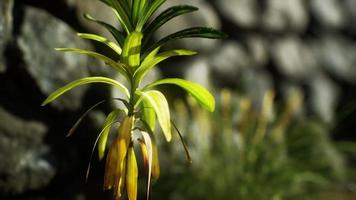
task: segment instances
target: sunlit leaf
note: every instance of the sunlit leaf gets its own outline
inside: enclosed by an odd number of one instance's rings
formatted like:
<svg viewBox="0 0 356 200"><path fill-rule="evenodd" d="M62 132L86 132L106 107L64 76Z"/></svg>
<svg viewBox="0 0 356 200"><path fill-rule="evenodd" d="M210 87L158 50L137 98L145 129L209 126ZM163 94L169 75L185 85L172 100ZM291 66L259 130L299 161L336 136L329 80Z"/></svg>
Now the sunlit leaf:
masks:
<svg viewBox="0 0 356 200"><path fill-rule="evenodd" d="M164 95L160 92L156 90L152 90L150 91L142 92L142 97L147 100L147 104L148 102L154 110L156 114L158 121L165 136L167 141L169 142L170 141L172 137L171 132L170 115L168 103Z"/></svg>
<svg viewBox="0 0 356 200"><path fill-rule="evenodd" d="M106 147L107 139L110 132L111 127L110 124L112 124L117 118L121 112L123 112L122 110L118 109L113 111L112 111L107 117L105 120L104 125L103 123L102 133L100 136L98 147L98 150L99 160L103 160L102 159L104 156L105 151Z"/></svg>
<svg viewBox="0 0 356 200"><path fill-rule="evenodd" d="M141 41L143 37L142 33L138 32L133 32L126 38L122 53L121 57L121 61L131 67L136 67L140 65L140 61L141 45Z"/></svg>
<svg viewBox="0 0 356 200"><path fill-rule="evenodd" d="M116 16L127 33L130 33L133 29L128 13L129 13L129 9L122 1L114 0L108 0L106 1L110 3L108 5L113 8L113 10Z"/></svg>
<svg viewBox="0 0 356 200"><path fill-rule="evenodd" d="M148 55L142 63L140 67L138 68L134 74L134 77L137 85L139 85L143 78L148 72L148 71L161 62L171 57L178 56L189 56L194 55L197 53L194 51L182 49L175 49L177 50L172 50L164 52L154 56L150 55ZM158 51L158 49L157 49L154 51L152 52Z"/></svg>
<svg viewBox="0 0 356 200"><path fill-rule="evenodd" d="M80 86L85 84L96 83L104 83L109 84L117 88L121 91L128 97L130 96L129 92L128 92L127 88L118 82L112 79L104 77L87 77L85 78L79 79L72 82L58 89L51 94L42 104L42 106L46 105L49 103L53 101L68 91L78 86Z"/></svg>
<svg viewBox="0 0 356 200"><path fill-rule="evenodd" d="M104 37L95 34L83 33L78 33L77 35L82 38L85 39L87 39L99 42L107 46L115 52L116 52L117 55L120 55L122 51L122 49L114 43L110 41Z"/></svg>
<svg viewBox="0 0 356 200"><path fill-rule="evenodd" d="M193 96L201 106L208 110L208 111L213 112L215 108L215 100L211 93L208 90L201 86L195 83L181 79L173 78L168 78L170 79L165 79L159 80L148 85L143 89L149 89L155 86L165 84L173 84L183 88Z"/></svg>
<svg viewBox="0 0 356 200"><path fill-rule="evenodd" d="M166 0L153 0L153 1L150 5L150 6L145 14L140 18L136 27L136 30L141 32L144 25L148 20L155 12Z"/></svg>
<svg viewBox="0 0 356 200"><path fill-rule="evenodd" d="M155 110L153 108L147 100L148 99L142 99L141 105L142 104L141 108L142 110L142 114L141 118L148 126L152 132L155 130L156 120Z"/></svg>
<svg viewBox="0 0 356 200"><path fill-rule="evenodd" d="M85 14L84 17L86 19L96 23L102 26L108 30L116 40L119 44L122 47L124 43L125 38L123 33L111 25L102 21L98 20L94 18L88 14Z"/></svg>
<svg viewBox="0 0 356 200"><path fill-rule="evenodd" d="M96 58L100 59L115 69L127 78L128 78L128 75L124 65L120 63L115 62L115 61L108 57L103 55L96 52L85 50L74 48L55 48L56 50L64 52L69 52L78 53L91 56Z"/></svg>
<svg viewBox="0 0 356 200"><path fill-rule="evenodd" d="M128 199L131 200L136 200L137 196L138 169L137 164L134 148L132 147L130 147L128 151L127 164L126 183Z"/></svg>

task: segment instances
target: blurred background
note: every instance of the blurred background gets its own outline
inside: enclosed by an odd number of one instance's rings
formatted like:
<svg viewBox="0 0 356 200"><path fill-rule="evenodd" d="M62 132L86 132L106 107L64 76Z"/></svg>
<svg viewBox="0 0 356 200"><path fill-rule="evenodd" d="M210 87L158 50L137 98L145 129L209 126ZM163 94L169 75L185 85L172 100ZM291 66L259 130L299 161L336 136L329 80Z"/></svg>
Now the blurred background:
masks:
<svg viewBox="0 0 356 200"><path fill-rule="evenodd" d="M169 44L165 48L177 47L198 50L200 55L191 58L175 59L165 63L152 73L146 81L152 81L161 77L182 77L203 85L213 92L217 102L216 112L212 114L204 111L181 91L173 87L161 88L172 101L173 117L188 146L193 162L189 164L177 134L169 145L158 135L161 170L161 177L152 184L152 199L228 199L245 200L314 199L347 200L356 198L356 0L168 0L164 8L178 4L190 4L201 8L198 12L179 17L159 30L156 35L157 39L178 29L194 26L211 26L219 29L230 35L227 39L219 41L199 39L188 39ZM0 199L29 200L71 200L112 199L110 193L102 191L102 178L104 170L104 162L99 162L94 156L91 173L86 183L85 178L86 168L90 158L91 149L105 116L115 105L108 103L92 111L79 127L75 135L70 138L64 137L79 116L94 103L116 95L110 88L95 85L74 90L49 106L41 107L41 103L52 91L75 79L90 75L103 75L120 79L102 63L89 57L55 52L54 47L74 47L105 51L104 47L76 38L76 32L92 32L109 37L109 33L82 17L84 12L117 26L116 21L110 10L97 0L0 0ZM145 198L145 178L141 178L140 197Z"/></svg>

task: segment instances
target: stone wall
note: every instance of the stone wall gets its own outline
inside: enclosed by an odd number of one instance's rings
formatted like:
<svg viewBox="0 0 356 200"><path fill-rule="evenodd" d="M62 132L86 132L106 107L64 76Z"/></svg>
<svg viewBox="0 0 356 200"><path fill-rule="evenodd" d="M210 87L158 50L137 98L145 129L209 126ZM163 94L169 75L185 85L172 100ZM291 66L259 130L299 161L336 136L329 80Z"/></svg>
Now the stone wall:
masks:
<svg viewBox="0 0 356 200"><path fill-rule="evenodd" d="M62 0L56 1L34 0L0 0L0 7L0 199L93 199L97 196L104 200L107 195L101 193L102 164L94 160L94 172L85 186L85 172L92 145L105 112L111 105L105 105L90 115L71 139L65 139L66 133L85 108L111 95L110 90L104 87L94 86L75 90L48 107L40 107L42 100L55 89L70 81L83 76L101 74L112 75L103 68L104 64L84 56L60 53L52 49L56 47L77 47L89 49L101 49L101 47L77 38L74 33L91 31L108 36L106 32L82 18L82 14L87 12L96 17L114 24L115 18L106 7L96 0ZM249 95L257 108L265 91L269 89L276 89L279 98L287 95L290 90L298 89L305 93L305 114L313 114L327 124L337 125L336 132L355 131L352 126L353 115L341 124L336 124L337 116L349 106L355 107L356 61L356 0L350 0L172 0L168 0L167 6L179 3L193 4L199 7L200 11L176 19L161 29L155 37L159 38L180 28L200 25L213 26L221 29L230 36L224 41L214 41L198 39L189 39L167 45L171 47L192 48L201 52L194 58L166 63L161 69L163 76L183 76L218 91L224 86ZM350 138L350 134L337 137ZM154 77L160 77L158 71Z"/></svg>

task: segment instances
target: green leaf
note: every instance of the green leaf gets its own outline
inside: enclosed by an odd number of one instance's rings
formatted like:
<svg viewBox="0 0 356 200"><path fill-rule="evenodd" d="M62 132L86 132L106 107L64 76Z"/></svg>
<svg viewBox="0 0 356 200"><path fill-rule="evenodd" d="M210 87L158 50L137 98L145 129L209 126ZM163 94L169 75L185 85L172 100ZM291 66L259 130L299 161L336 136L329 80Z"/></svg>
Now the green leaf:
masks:
<svg viewBox="0 0 356 200"><path fill-rule="evenodd" d="M107 139L110 132L112 125L115 121L121 112L123 112L122 110L118 109L113 111L107 116L107 117L105 120L100 136L99 140L98 149L99 160L103 160L102 159L104 156L105 151L106 147Z"/></svg>
<svg viewBox="0 0 356 200"><path fill-rule="evenodd" d="M42 106L44 106L53 101L68 91L78 86L85 85L83 84L98 83L104 83L109 84L117 88L121 91L129 98L130 96L128 89L123 85L116 81L112 79L104 77L87 77L85 78L79 79L72 82L58 89L49 96L42 104Z"/></svg>
<svg viewBox="0 0 356 200"><path fill-rule="evenodd" d="M198 8L188 5L177 5L179 6L174 6L169 8L164 11L152 21L149 25L144 28L143 32L145 36L144 46L146 46L145 44L149 41L153 33L163 25L167 22L173 18L178 16L184 14L196 11L198 10Z"/></svg>
<svg viewBox="0 0 356 200"><path fill-rule="evenodd" d="M129 14L129 9L125 3L124 4L122 0L119 1L117 0L107 0L110 2L109 5L109 6L113 8L114 13L127 33L128 35L132 30L133 32L133 29L128 12Z"/></svg>
<svg viewBox="0 0 356 200"><path fill-rule="evenodd" d="M147 0L132 0L134 1L132 9L132 18L134 26L136 24L137 24L139 17L144 15L144 10L147 5Z"/></svg>
<svg viewBox="0 0 356 200"><path fill-rule="evenodd" d="M106 102L107 102L107 100L103 100L97 103L92 106L81 115L76 122L69 131L67 135L66 136L66 137L70 137L74 133L76 129L80 124L85 117L94 109L100 105ZM119 98L114 98L110 100L114 100L121 101L127 108L128 106L128 102L126 100Z"/></svg>
<svg viewBox="0 0 356 200"><path fill-rule="evenodd" d="M96 52L85 50L74 48L56 48L54 49L60 51L65 52L69 52L78 53L91 56L96 58L100 59L115 69L123 75L128 79L128 74L126 70L125 65L116 62L110 58Z"/></svg>
<svg viewBox="0 0 356 200"><path fill-rule="evenodd" d="M142 33L138 32L133 32L126 38L121 57L121 61L131 67L136 67L140 65L140 60L141 46L141 42L143 37Z"/></svg>
<svg viewBox="0 0 356 200"><path fill-rule="evenodd" d="M146 13L140 18L136 27L136 31L137 31L141 32L143 27L148 20L155 12L166 0L154 0L151 4Z"/></svg>
<svg viewBox="0 0 356 200"><path fill-rule="evenodd" d="M164 95L160 92L156 90L152 90L150 91L142 92L141 94L143 98L147 100L147 101L154 110L156 114L158 121L165 136L167 141L170 142L172 137L171 132L170 113L168 103Z"/></svg>
<svg viewBox="0 0 356 200"><path fill-rule="evenodd" d="M150 131L154 132L156 123L156 117L155 112L153 108L146 99L142 99L141 104L142 111L142 115L141 119L145 122L150 130Z"/></svg>
<svg viewBox="0 0 356 200"><path fill-rule="evenodd" d="M169 79L165 79L159 80L148 85L144 87L144 90L149 89L155 86L165 84L173 84L181 87L191 94L197 101L200 105L206 109L211 112L213 112L215 108L215 100L211 93L203 87L193 82L187 81L182 79L172 78L167 78Z"/></svg>
<svg viewBox="0 0 356 200"><path fill-rule="evenodd" d="M168 42L179 39L188 38L200 38L217 39L221 39L226 37L226 34L218 30L212 28L204 27L195 27L191 28L185 29L169 35L160 40L145 51L151 51L151 50L163 45Z"/></svg>
<svg viewBox="0 0 356 200"><path fill-rule="evenodd" d="M96 23L102 26L108 30L113 36L117 42L118 42L121 47L125 44L124 43L125 38L124 33L123 33L111 25L104 22L96 19L89 15L90 14L86 14L85 13L84 18L88 20Z"/></svg>
<svg viewBox="0 0 356 200"><path fill-rule="evenodd" d="M197 52L183 49L172 50L161 53L157 55L154 55L158 52L159 48L157 48L153 51L147 56L139 67L134 74L134 79L136 82L137 87L141 82L144 77L147 73L148 71L161 62L171 57L176 56L189 56L197 54L195 53Z"/></svg>
<svg viewBox="0 0 356 200"><path fill-rule="evenodd" d="M117 55L120 55L122 51L122 49L114 43L110 41L104 37L95 34L83 33L79 33L77 34L80 38L87 39L99 42L107 46L112 49L112 50L116 52Z"/></svg>

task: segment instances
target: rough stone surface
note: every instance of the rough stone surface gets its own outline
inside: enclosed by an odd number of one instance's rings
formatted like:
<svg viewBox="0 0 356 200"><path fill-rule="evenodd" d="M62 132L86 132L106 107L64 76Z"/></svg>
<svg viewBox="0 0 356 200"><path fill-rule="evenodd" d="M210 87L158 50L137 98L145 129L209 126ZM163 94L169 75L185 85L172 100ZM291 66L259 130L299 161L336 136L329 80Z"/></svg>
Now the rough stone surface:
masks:
<svg viewBox="0 0 356 200"><path fill-rule="evenodd" d="M333 75L338 77L338 78L351 83L356 83L356 72L355 68L356 62L356 43L352 41L347 40L339 36L331 35L322 38L322 40L314 48L314 50L319 57L322 66Z"/></svg>
<svg viewBox="0 0 356 200"><path fill-rule="evenodd" d="M164 25L157 31L156 38L159 39L168 35L176 31L181 30L187 28L198 26L206 26L218 28L221 26L220 21L217 14L213 8L210 4L203 0L189 1L191 0L171 0L166 3L158 12L162 11L167 8L175 5L186 4L192 5L198 7L199 11L183 15L173 19L172 21L168 22ZM172 42L171 45L166 46L173 47L177 47L198 50L202 52L211 51L215 49L220 42L216 40L193 38L183 39L176 42Z"/></svg>
<svg viewBox="0 0 356 200"><path fill-rule="evenodd" d="M226 82L231 82L231 83L235 82L237 76L239 76L243 69L249 68L251 64L251 60L247 52L242 45L243 44L233 41L226 41L219 49L211 58L212 69L215 75L222 78Z"/></svg>
<svg viewBox="0 0 356 200"><path fill-rule="evenodd" d="M339 0L313 0L311 1L311 5L313 12L313 13L320 22L324 27L333 28L338 28L343 27L346 21L345 15L345 11L342 6L342 5Z"/></svg>
<svg viewBox="0 0 356 200"><path fill-rule="evenodd" d="M339 89L335 84L334 82L333 82L323 75L319 75L313 78L310 83L311 87L311 95L313 112L324 121L330 123L332 123L334 119L335 112L338 100L338 96L340 93Z"/></svg>
<svg viewBox="0 0 356 200"><path fill-rule="evenodd" d="M264 15L262 17L263 24L266 29L270 31L284 31L288 30L301 31L305 31L308 21L308 16L304 1L302 0L270 0L266 2L268 8L264 11Z"/></svg>
<svg viewBox="0 0 356 200"><path fill-rule="evenodd" d="M65 0L69 7L75 9L76 11L77 17L82 25L90 30L95 33L111 39L113 40L113 38L109 32L106 29L99 25L93 22L86 20L83 16L84 14L88 14L97 19L113 25L114 27L118 26L118 21L113 12L112 9L103 3L99 1L95 0Z"/></svg>
<svg viewBox="0 0 356 200"><path fill-rule="evenodd" d="M0 197L9 195L18 194L32 190L36 190L47 186L55 174L55 169L49 160L48 156L49 154L49 149L42 141L47 129L43 123L21 119L7 112L7 111L0 107L0 169Z"/></svg>
<svg viewBox="0 0 356 200"><path fill-rule="evenodd" d="M21 35L18 39L18 45L23 54L26 69L36 81L43 94L48 95L55 90L71 81L88 75L87 65L89 64L87 56L80 55L73 53L64 53L55 51L54 48L59 47L72 47L86 49L91 47L81 39L77 37L75 32L67 25L45 12L45 11L30 7L26 7L25 12ZM80 105L81 99L85 90L83 89L73 91L67 94L65 98L61 98L57 101L53 102L55 106L61 109L77 109Z"/></svg>
<svg viewBox="0 0 356 200"><path fill-rule="evenodd" d="M230 20L236 24L242 27L249 28L256 26L259 20L259 15L257 7L257 1L255 0L220 0L216 2L219 10L224 16L226 18Z"/></svg>
<svg viewBox="0 0 356 200"><path fill-rule="evenodd" d="M2 0L0 3L0 73L4 72L6 69L5 63L5 59L3 55L5 47L7 43L11 36L12 26L13 17L12 16L13 0Z"/></svg>
<svg viewBox="0 0 356 200"><path fill-rule="evenodd" d="M290 78L296 79L300 79L311 78L317 71L319 66L310 48L305 44L299 38L295 37L289 37L291 38L286 38L278 40L274 45L272 49L272 54L275 61L280 72L281 72L286 76Z"/></svg>
<svg viewBox="0 0 356 200"><path fill-rule="evenodd" d="M192 61L191 61L189 65L184 74L185 79L188 80L192 81L201 85L205 87L206 88L212 88L212 78L210 77L211 67L211 66L206 58L199 57Z"/></svg>

